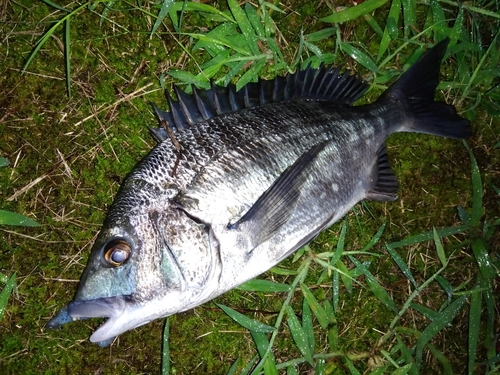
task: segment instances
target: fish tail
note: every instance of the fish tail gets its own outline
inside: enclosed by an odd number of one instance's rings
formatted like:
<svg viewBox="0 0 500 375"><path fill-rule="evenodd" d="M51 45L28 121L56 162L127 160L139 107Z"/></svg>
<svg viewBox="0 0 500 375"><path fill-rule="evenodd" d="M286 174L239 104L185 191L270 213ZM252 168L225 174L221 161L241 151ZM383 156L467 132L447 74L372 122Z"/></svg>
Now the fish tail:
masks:
<svg viewBox="0 0 500 375"><path fill-rule="evenodd" d="M463 139L469 137L472 133L469 121L459 116L453 106L439 101L434 101L434 94L439 81L440 66L449 42L449 37L437 44L425 54L413 65L393 84L385 91L377 101L391 101L402 105L410 114L407 114L408 120L398 131L425 133L450 138Z"/></svg>

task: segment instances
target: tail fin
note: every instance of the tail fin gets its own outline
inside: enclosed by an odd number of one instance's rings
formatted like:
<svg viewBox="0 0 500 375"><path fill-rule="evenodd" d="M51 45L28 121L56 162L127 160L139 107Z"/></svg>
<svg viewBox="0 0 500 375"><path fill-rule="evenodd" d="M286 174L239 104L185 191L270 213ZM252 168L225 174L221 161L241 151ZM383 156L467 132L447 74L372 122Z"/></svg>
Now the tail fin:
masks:
<svg viewBox="0 0 500 375"><path fill-rule="evenodd" d="M454 107L443 102L434 101L434 94L439 81L440 66L449 42L449 37L437 44L425 54L413 65L393 84L383 93L377 101L395 101L400 103L410 111L410 121L399 131L406 131L424 133L451 138L463 139L468 137L472 134L469 121L459 116Z"/></svg>

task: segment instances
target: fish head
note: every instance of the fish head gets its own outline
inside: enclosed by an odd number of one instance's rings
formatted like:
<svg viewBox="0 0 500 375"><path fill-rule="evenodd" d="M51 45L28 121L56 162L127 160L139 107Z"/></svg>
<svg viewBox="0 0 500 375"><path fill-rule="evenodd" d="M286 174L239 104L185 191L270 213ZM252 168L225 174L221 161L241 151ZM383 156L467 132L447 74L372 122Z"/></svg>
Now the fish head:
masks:
<svg viewBox="0 0 500 375"><path fill-rule="evenodd" d="M73 302L68 305L68 314L72 319L103 318L108 318L90 337L91 342L105 342L126 331L137 327L148 322L143 306L147 299L142 290L144 282L140 276L141 262L147 261L143 255L147 251L152 254L154 236L143 241L136 228L132 224L142 216L135 210L134 214L129 217L122 217L118 220L112 216L106 220L94 244L86 267L80 280L78 289ZM153 273L149 275L149 284L157 284L161 282L158 276Z"/></svg>
<svg viewBox="0 0 500 375"><path fill-rule="evenodd" d="M109 344L115 336L159 318L186 310L203 302L206 283L214 266L210 246L210 231L208 227L190 217L169 199L164 199L154 194L146 198L137 198L138 188L132 197L127 194L117 196L95 241L86 267L81 278L74 300L46 325L51 329L74 320L93 318L108 318L90 337L91 342Z"/></svg>

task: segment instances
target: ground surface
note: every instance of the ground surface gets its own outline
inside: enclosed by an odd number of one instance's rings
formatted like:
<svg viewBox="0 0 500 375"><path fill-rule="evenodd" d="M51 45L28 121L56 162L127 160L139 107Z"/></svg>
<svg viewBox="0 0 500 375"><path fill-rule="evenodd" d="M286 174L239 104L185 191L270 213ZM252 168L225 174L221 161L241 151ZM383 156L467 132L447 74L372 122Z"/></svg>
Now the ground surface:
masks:
<svg viewBox="0 0 500 375"><path fill-rule="evenodd" d="M116 23L126 25L128 32L107 21L100 28L98 15L83 11L71 21L72 98L68 98L65 81L63 29L48 40L24 74L20 72L40 36L63 14L43 3L6 2L1 11L2 22L0 97L0 155L9 159L10 167L0 169L0 207L23 214L38 221L43 226L32 228L0 227L0 272L7 275L16 273L18 286L0 323L0 367L8 374L34 373L77 374L159 373L163 321L157 321L123 335L110 348L101 349L86 339L99 322L89 321L70 324L59 331L44 330L44 324L64 305L72 299L91 246L106 212L122 180L135 164L154 145L146 128L156 124L148 102L153 101L167 108L158 79L171 67L194 70L192 63L167 32L147 38L151 25L141 13L134 10L113 16ZM362 205L349 215L348 250L361 249L384 222L388 224L380 243L372 250L382 256L372 262L370 269L396 301L404 301L408 293L408 282L384 250L384 244L439 227L456 225L459 221L455 206L471 207L470 167L468 154L461 142L399 133L388 142L389 154L401 184L400 199L392 203L371 203L371 214ZM170 348L173 368L177 374L202 373L225 373L238 356L248 360L256 353L251 336L212 303L207 304L171 318ZM393 315L366 289L355 285L355 292L342 294L340 311L337 316L341 349L349 353L368 353L386 329ZM478 108L473 123L475 134L470 142L479 164L485 187L485 204L492 218L498 217L499 206L491 185L499 180L499 155L492 147L498 139L499 125ZM284 2L285 15L278 17L278 26L283 31L283 48L290 57L295 52L300 26L308 33L323 27L316 18L330 13L327 6L299 5ZM232 291L216 301L272 325L283 301L283 295ZM445 352L456 370L464 367L467 315L465 309L453 325L439 335L435 345ZM411 267L418 280L424 280L439 267L434 246L429 244L401 249L400 255ZM469 282L474 276L475 264L466 245L454 249L452 263L443 276L454 285ZM330 251L336 244L341 226L336 225L319 236L310 247L315 252ZM280 362L298 356L287 331L276 343L275 355ZM444 302L437 286L418 297L419 302L434 308ZM320 300L332 286L315 284L321 269L313 269L308 284ZM359 21L343 26L342 32L354 39L363 38L364 26ZM402 319L404 324L421 328L420 316L409 314ZM368 355L361 359L360 368L368 369L376 358ZM446 240L448 255L463 237ZM288 277L269 274L264 277L286 282ZM319 333L318 346L326 346L326 335ZM300 310L301 300L298 295L291 303ZM282 267L297 268L288 259ZM491 241L492 246L500 246L497 235ZM340 363L333 371L345 373ZM428 368L438 365L429 358ZM67 4L73 10L77 4Z"/></svg>

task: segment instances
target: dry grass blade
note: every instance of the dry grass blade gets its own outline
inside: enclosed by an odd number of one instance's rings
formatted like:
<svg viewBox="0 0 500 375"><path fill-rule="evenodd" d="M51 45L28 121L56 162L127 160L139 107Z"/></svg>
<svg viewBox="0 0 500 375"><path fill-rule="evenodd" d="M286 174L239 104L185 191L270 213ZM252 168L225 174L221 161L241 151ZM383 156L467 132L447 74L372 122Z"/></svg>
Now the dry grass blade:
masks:
<svg viewBox="0 0 500 375"><path fill-rule="evenodd" d="M6 201L12 201L14 200L23 194L28 191L51 174L48 172L40 176L33 180L22 188L6 199Z"/></svg>
<svg viewBox="0 0 500 375"><path fill-rule="evenodd" d="M121 98L112 104L104 107L98 110L94 113L81 120L73 125L78 126L91 119L95 117L101 113L109 110L115 107L119 104L123 102L127 101L139 96L146 95L160 90L162 89L156 89L144 92L145 89L153 85L153 83L148 83L148 84Z"/></svg>

